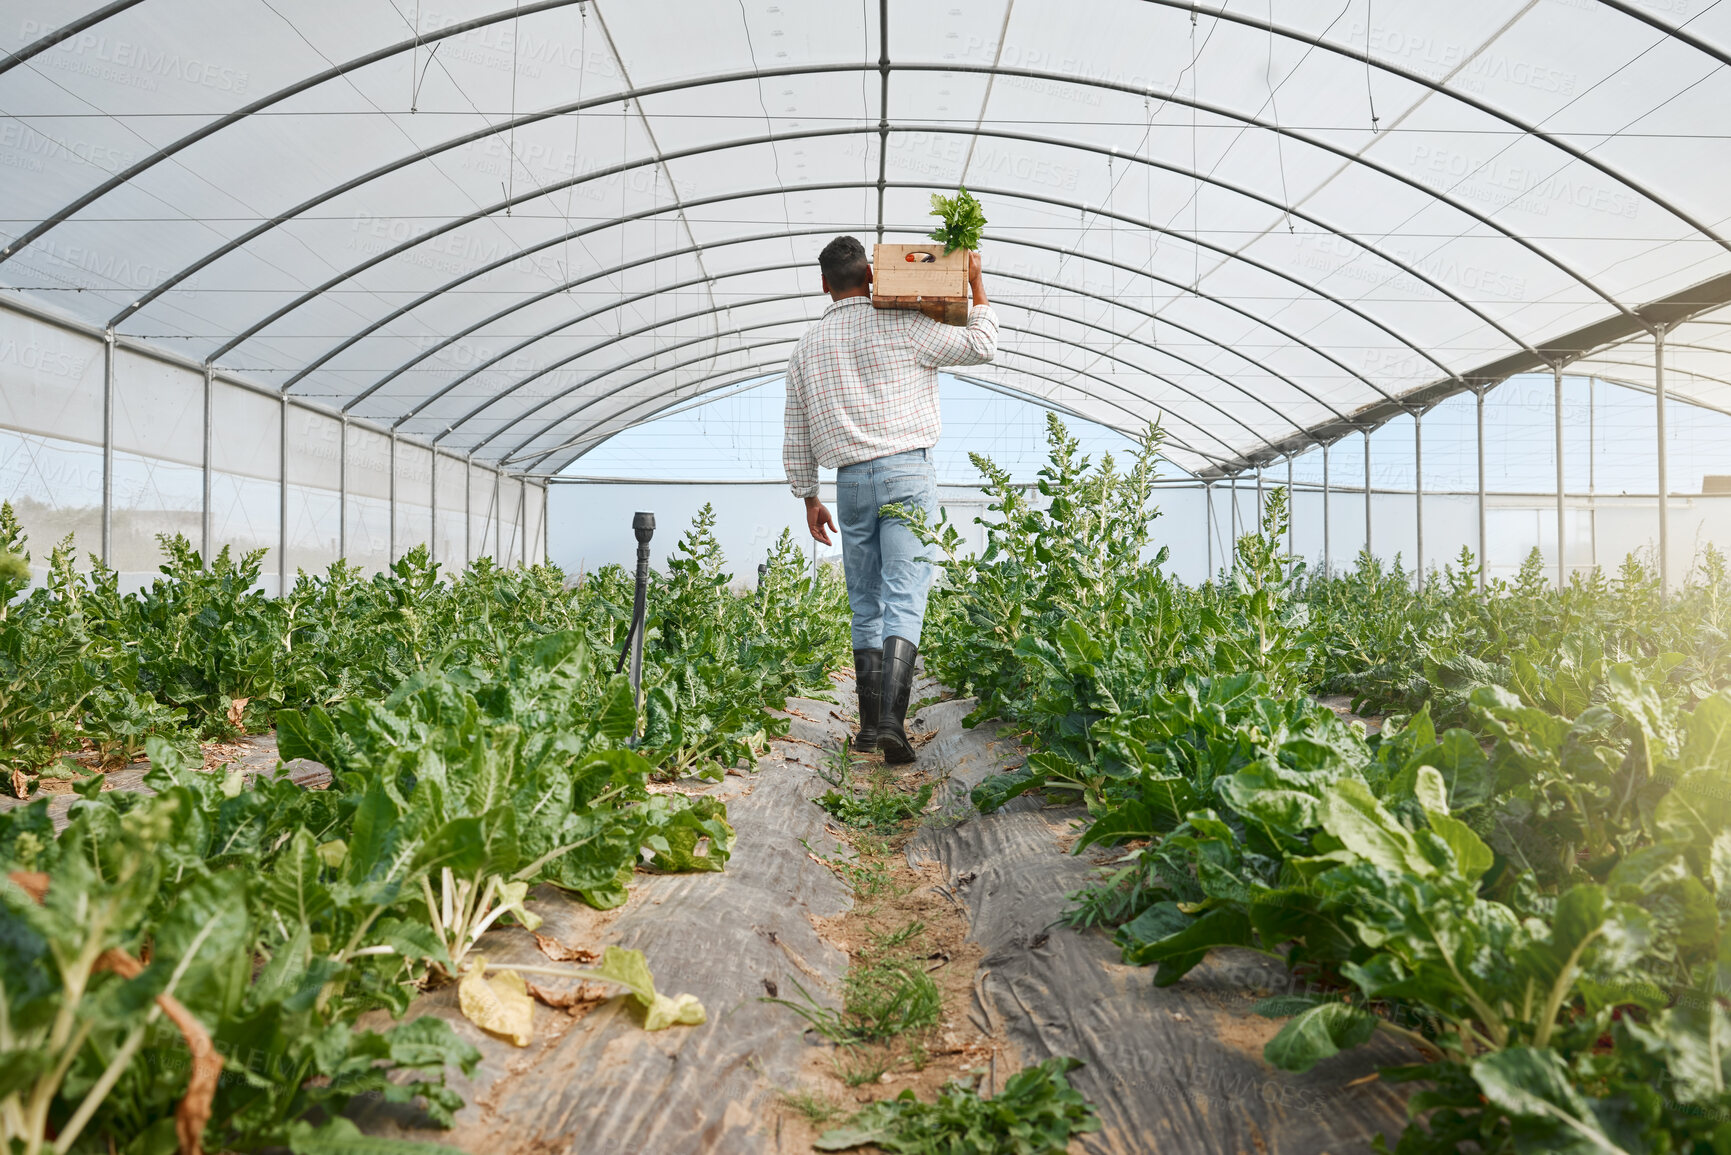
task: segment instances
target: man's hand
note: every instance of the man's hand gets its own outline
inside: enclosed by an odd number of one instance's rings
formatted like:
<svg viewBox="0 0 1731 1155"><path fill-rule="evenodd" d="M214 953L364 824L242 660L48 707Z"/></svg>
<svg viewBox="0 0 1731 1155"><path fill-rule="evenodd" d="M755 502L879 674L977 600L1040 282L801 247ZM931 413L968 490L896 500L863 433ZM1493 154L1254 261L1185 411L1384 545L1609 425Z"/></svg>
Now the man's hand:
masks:
<svg viewBox="0 0 1731 1155"><path fill-rule="evenodd" d="M968 278L974 306L984 305L988 303L981 270L982 264L980 254L976 251L968 251Z"/></svg>
<svg viewBox="0 0 1731 1155"><path fill-rule="evenodd" d="M823 545L831 545L832 541L828 531L833 530L840 532L830 512L817 496L805 497L807 524L812 537Z"/></svg>

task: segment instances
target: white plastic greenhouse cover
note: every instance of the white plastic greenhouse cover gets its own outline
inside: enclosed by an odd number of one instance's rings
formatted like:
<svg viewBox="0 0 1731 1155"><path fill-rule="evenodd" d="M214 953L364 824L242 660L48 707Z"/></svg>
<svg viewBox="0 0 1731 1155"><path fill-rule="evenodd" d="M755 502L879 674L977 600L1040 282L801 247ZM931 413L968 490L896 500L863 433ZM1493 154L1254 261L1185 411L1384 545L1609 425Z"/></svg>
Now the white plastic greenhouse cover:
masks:
<svg viewBox="0 0 1731 1155"><path fill-rule="evenodd" d="M1254 0L1222 7L1178 0L661 0L542 0L513 6L457 0L120 0L106 4L15 4L0 31L0 281L22 296L286 393L511 470L555 473L603 439L676 406L774 374L821 305L814 254L834 233L907 240L929 228L928 196L965 184L986 204L988 281L1005 325L999 357L978 378L1128 432L1160 419L1176 463L1203 476L1238 470L1532 368L1593 355L1588 372L1652 387L1655 326L1668 326L1666 385L1672 395L1731 411L1731 302L1731 4L1709 0Z"/></svg>

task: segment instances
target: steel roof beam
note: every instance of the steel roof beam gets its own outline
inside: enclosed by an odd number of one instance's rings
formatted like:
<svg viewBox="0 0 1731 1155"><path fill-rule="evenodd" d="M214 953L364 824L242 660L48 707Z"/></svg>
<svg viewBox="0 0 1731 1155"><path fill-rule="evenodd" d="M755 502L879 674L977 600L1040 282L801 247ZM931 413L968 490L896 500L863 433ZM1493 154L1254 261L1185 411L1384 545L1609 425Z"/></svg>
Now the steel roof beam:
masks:
<svg viewBox="0 0 1731 1155"><path fill-rule="evenodd" d="M722 274L718 277L705 276L648 290L629 298L623 298L560 323L540 333L531 335L510 346L458 376L418 403L393 422L392 428L399 427L466 382L526 348L583 322L612 312L626 304L668 292L729 277L759 275L765 273L796 271L809 268L805 263L783 263L778 265L753 267ZM1249 390L1203 366L1153 344L1141 341L1124 334L1115 334L1122 340L1144 346L1208 376L1267 409L1294 430L1304 429L1304 424L1283 412L1273 404ZM634 330L629 336L641 335L667 324L698 318L731 309L732 305L715 305L699 313L684 315ZM1007 299L1001 301L1007 307L1016 307L1081 324L1088 328L1109 333L1113 331L1086 321L1049 310L1035 309ZM1269 444L1265 436L1206 399L1196 397L1228 419L1236 422L1259 441ZM377 384L343 406L343 411L347 412L377 389ZM1136 366L1137 370L1151 375L1184 392L1188 391L1142 366ZM509 390L496 396L493 401L500 400L535 378L531 377L519 382ZM789 299L818 298L818 293L799 294ZM1038 284L1046 283L1032 278L1011 276L1015 279ZM1112 356L1096 352L1098 356ZM1028 330L1014 330L1033 333Z"/></svg>
<svg viewBox="0 0 1731 1155"><path fill-rule="evenodd" d="M557 393L552 394L526 410L470 448L470 452L477 452L507 431L536 413L612 373L627 369L647 358L705 340L715 339L716 334L704 334L670 346L654 350L595 373ZM545 366L512 387L512 391L581 357L626 340L652 332L666 324L695 319L736 306L720 306L645 326L592 345L568 357ZM1145 367L1135 366L1135 370L1205 405L1227 420L1240 425L1254 438L1268 445L1267 439L1241 420L1217 405ZM481 413L509 395L510 391L488 398L465 414L434 439L434 443L478 417ZM593 402L593 400L547 423L505 454L505 459L512 459L526 446ZM1141 395L1121 384L1071 369L1124 393L1139 402L1160 406L1157 400ZM794 294L739 303L738 307L812 299L812 294ZM809 324L815 317L793 317L766 322L751 329L791 324ZM1200 424L1186 420L1199 432L1216 440L1231 454L1240 452ZM1102 398L1097 398L1140 420L1147 420L1149 415L1137 413ZM1017 332L1028 332L1011 326L1003 326ZM1073 346L1074 342L1052 338ZM1302 427L1287 419L1295 429Z"/></svg>
<svg viewBox="0 0 1731 1155"><path fill-rule="evenodd" d="M668 396L667 392L635 401L626 407L584 428L575 437L560 445L545 451L529 451L540 454L530 464L525 472L533 473L542 462L565 449L580 444L589 439L586 435L635 409L640 409L646 406L661 406L653 409L641 420L633 422L624 428L628 428L654 417L663 409L668 408L690 398L680 398L675 395L672 400L667 400L665 404L661 404ZM1205 461L1216 462L1220 460L1187 444L1180 438L1168 434L1168 441ZM1095 418L1083 418L1108 427L1134 440L1139 438L1146 427L1146 423L1131 429L1110 425ZM1072 384L1033 371L1022 369L1016 369L1010 371L1044 380L1062 387L1075 388ZM593 399L577 410L574 410L572 415L605 398L617 395L616 393L609 393ZM1102 402L1116 408L1137 420L1143 420L1140 416L1108 402ZM598 443L617 434L619 430L609 432L599 438L594 439ZM502 464L516 460L516 454L509 454L499 460ZM636 384L659 374L653 373L635 380L630 384ZM1088 394L1093 400L1103 400L1095 395ZM1037 398L1038 394L1030 394L1030 399ZM672 392L676 394L680 386L676 386Z"/></svg>
<svg viewBox="0 0 1731 1155"><path fill-rule="evenodd" d="M897 66L909 71L934 71L1013 76L1108 89L1149 97L1157 97L1164 102L1187 106L1266 129L1333 153L1349 163L1360 164L1410 186L1473 217L1481 223L1517 241L1540 257L1576 279L1615 307L1620 304L1592 283L1553 257L1496 224L1493 220L1473 210L1467 205L1385 166L1380 165L1354 153L1267 122L1223 108L1185 99L1175 93L1163 93L1115 82L1028 69L1006 68L997 63L989 66L949 63L942 65L923 62L914 62ZM1469 106L1484 114L1500 120L1525 134L1541 140L1578 161L1592 166L1607 176L1656 204L1706 237L1731 251L1731 242L1660 197L1586 153L1548 135L1538 128L1421 75L1381 61L1374 61L1366 53L1362 57L1342 46L1264 21L1219 10L1212 10L1208 13L1216 18L1259 29L1333 53L1363 60L1367 64ZM393 49L371 54L270 95L182 138L135 165L55 214L0 251L0 262L82 207L122 184L148 167L222 127L290 95L356 67L360 67L422 43L440 38L456 30L464 30L518 14L507 12L437 32L397 46ZM794 75L808 75L813 73L868 70L873 66L850 63L846 65L809 65L767 70L761 69L693 79L637 89L628 89L620 93L509 119L479 133L457 138L459 142L475 139L562 114L583 107L634 99L641 96L707 85ZM1141 0L1145 2L1192 11L1192 6L1171 0ZM544 0L524 11L533 12L575 0ZM286 216L269 222L247 235L246 240L287 218ZM124 317L154 297L147 297L134 304L117 316L116 320ZM408 158L405 163L412 163L443 149L437 149ZM181 278L208 261L211 257L176 276ZM865 131L877 131L887 136L887 131L880 126ZM888 68L887 58L879 62L878 68ZM290 215L305 209L304 205L290 211ZM359 179L359 184L371 178L370 174ZM879 112L887 117L887 106ZM968 133L967 129L952 129L957 132ZM880 234L881 230L881 192L880 188ZM879 181L884 181L884 173L880 171ZM341 187L354 187L352 183Z"/></svg>
<svg viewBox="0 0 1731 1155"><path fill-rule="evenodd" d="M834 232L833 227L825 227L737 237L665 251L600 270L577 279L567 281L501 309L455 333L413 357L348 402L345 409L369 397L389 381L443 349L514 312L572 288L662 260L688 255L702 248L712 250L733 245L777 240L794 236L824 235ZM1103 302L1161 323L1229 353L1344 419L1345 415L1330 402L1305 388L1294 380L1242 352L1235 344L1221 342L1155 313L1088 290L1042 279L994 270L994 278L1016 280ZM283 385L285 392L315 367L360 339L357 335L315 361ZM414 307L415 302L392 313L391 319L399 317ZM386 323L382 320L369 327L369 331Z"/></svg>
<svg viewBox="0 0 1731 1155"><path fill-rule="evenodd" d="M1298 288L1302 294L1314 296L1358 318L1446 374L1449 368L1408 338L1351 303L1265 263L1219 245L1180 233L1126 214L1062 198L1045 196L1037 193L975 185L976 192L1088 212L1173 237L1255 269ZM497 205L423 234L348 269L283 306L209 355L215 359L345 280L413 248L428 239L497 210ZM686 202L689 207L752 196L779 195L780 189L723 195ZM926 182L888 182L891 188L942 190L950 186ZM801 186L811 191L856 188L859 182L830 182L824 185ZM1358 375L1373 391L1386 398L1390 396L1372 381ZM1184 285L1182 291L1198 296L1205 295ZM557 191L565 181L546 188ZM830 130L822 130L822 135L836 135ZM1316 348L1300 340L1308 348Z"/></svg>
<svg viewBox="0 0 1731 1155"><path fill-rule="evenodd" d="M1474 304L1457 294L1415 266L1407 264L1352 234L1341 230L1316 217L1299 210L1287 208L1273 199L1209 175L1190 173L1177 166L1133 156L1125 157L1149 167L1169 172L1234 193L1278 211L1287 213L1321 230L1344 239L1413 278L1470 313L1481 322L1502 335L1517 347L1528 348L1526 342ZM395 310L385 319L371 324L295 373L283 387L285 391L308 374L385 323L400 317L458 285L501 265L497 260L472 273L463 275ZM1019 141L1087 151L1097 155L1119 155L1116 151L1032 134L992 130L979 134ZM654 210L609 222L593 225L566 235L557 242L539 242L531 248L518 251L502 261L514 261L528 254L567 240L617 227L625 221L656 215L663 210ZM146 304L179 280L205 266L224 252L238 246L238 239L214 254L175 274L141 299L138 305ZM646 160L588 174L583 180L597 179L651 163L659 163L665 169L665 160L659 157L653 162ZM760 144L779 138L759 137L740 144L721 143L704 147L714 150ZM681 255L689 253L701 253L704 247L692 237L693 245L675 251ZM623 269L661 259L659 254L617 268ZM925 131L966 135L963 131L938 128ZM523 303L529 304L561 289L552 289ZM825 230L800 230L786 235L806 235ZM675 208L684 220L683 207L676 204ZM907 132L915 130L899 126L896 131ZM687 233L691 236L689 222L685 222ZM841 130L862 133L863 129ZM786 190L778 188L775 192L785 194ZM812 130L821 133L838 130ZM567 286L584 281L567 282Z"/></svg>
<svg viewBox="0 0 1731 1155"><path fill-rule="evenodd" d="M1139 0L1146 3L1187 13L1199 14L1262 31L1355 60L1471 108L1552 147L1640 195L1730 252L1731 241L1604 161L1542 129L1538 123L1526 121L1462 91L1398 65L1300 31L1249 14L1229 11L1222 7L1202 7L1189 0ZM1731 57L1681 30L1667 26L1619 0L1597 0L1603 4L1638 19L1731 66Z"/></svg>
<svg viewBox="0 0 1731 1155"><path fill-rule="evenodd" d="M1332 442L1347 434L1373 428L1416 408L1427 409L1456 394L1495 385L1521 373L1549 371L1555 362L1570 363L1604 349L1650 334L1655 326L1671 327L1722 307L1731 299L1731 274L1724 274L1637 308L1629 315L1609 318L1537 343L1536 353L1513 353L1462 373L1458 377L1408 391L1397 401L1374 404L1358 411L1350 421L1325 423L1311 428L1316 439ZM1243 467L1253 467L1256 462L1247 458Z"/></svg>
<svg viewBox="0 0 1731 1155"><path fill-rule="evenodd" d="M139 4L143 0L116 0L55 29L13 52L0 56L0 75L24 63L35 56L77 35L81 32L119 13Z"/></svg>
<svg viewBox="0 0 1731 1155"><path fill-rule="evenodd" d="M347 73L434 42L525 15L580 3L586 0L533 0L526 4L434 30L363 55L300 80L219 117L160 148L72 201L0 249L1 264L73 215L163 161L248 116Z"/></svg>
<svg viewBox="0 0 1731 1155"><path fill-rule="evenodd" d="M1317 355L1381 396L1390 397L1376 383L1320 347L1309 344L1296 334L1223 298L1197 292L1190 287L1124 263L1039 242L987 233L985 239L1074 256L1078 259L1108 266L1169 287L1179 292L1207 300L1252 322ZM541 249L611 227L618 223L642 219L666 211L658 208L641 211L628 217L564 234L495 260L426 293L366 327L311 363L282 386L286 390L312 370L373 332L460 285ZM654 254L615 266L600 273L566 282L497 313L429 350L424 350L368 388L367 396L382 384L458 338L521 307L603 275L609 275L691 252L700 245L689 248ZM815 235L833 232L833 226L819 229L753 235L745 238L730 238L712 243L709 247L778 239L783 236ZM727 194L691 204L705 204L779 194L780 190L768 188L735 194ZM1232 346L1162 317L1161 322L1223 348ZM824 191L853 188L872 187L863 181L803 187ZM1339 412L1330 403L1289 381L1305 395L1340 416ZM1067 291L1092 296L1085 291L1054 285ZM1183 236L1155 228L1165 235Z"/></svg>

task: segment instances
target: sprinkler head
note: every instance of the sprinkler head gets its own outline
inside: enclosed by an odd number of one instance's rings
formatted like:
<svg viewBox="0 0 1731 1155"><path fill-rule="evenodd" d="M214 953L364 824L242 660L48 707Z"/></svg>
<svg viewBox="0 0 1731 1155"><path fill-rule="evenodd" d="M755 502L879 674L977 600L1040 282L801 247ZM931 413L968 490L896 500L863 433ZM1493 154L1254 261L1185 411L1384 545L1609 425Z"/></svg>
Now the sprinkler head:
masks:
<svg viewBox="0 0 1731 1155"><path fill-rule="evenodd" d="M635 513L632 524L636 539L640 543L647 543L651 540L655 527L655 516L653 512L640 512Z"/></svg>

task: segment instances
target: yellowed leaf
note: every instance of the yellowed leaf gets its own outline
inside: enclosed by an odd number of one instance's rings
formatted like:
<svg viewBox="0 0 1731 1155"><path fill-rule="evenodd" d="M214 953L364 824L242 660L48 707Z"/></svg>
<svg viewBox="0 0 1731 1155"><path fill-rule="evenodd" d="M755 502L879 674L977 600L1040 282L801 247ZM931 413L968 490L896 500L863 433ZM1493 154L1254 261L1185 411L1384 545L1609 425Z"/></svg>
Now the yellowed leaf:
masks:
<svg viewBox="0 0 1731 1155"><path fill-rule="evenodd" d="M249 697L233 698L227 712L227 720L231 726L238 728L242 727L242 720L246 706L250 701Z"/></svg>
<svg viewBox="0 0 1731 1155"><path fill-rule="evenodd" d="M706 1012L699 1000L694 995L682 994L673 999L664 995L656 994L646 1012L645 1029L651 1031L659 1030L675 1025L700 1025L706 1021Z"/></svg>
<svg viewBox="0 0 1731 1155"><path fill-rule="evenodd" d="M526 1048L532 1039L534 1003L527 992L525 980L519 973L509 970L485 971L485 958L478 957L458 985L459 1006L463 1015L482 1029L505 1038L517 1046Z"/></svg>
<svg viewBox="0 0 1731 1155"><path fill-rule="evenodd" d="M534 937L542 952L551 960L557 962L575 962L583 964L595 963L600 957L596 951L585 948L568 946L554 937L535 933Z"/></svg>

